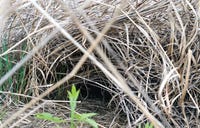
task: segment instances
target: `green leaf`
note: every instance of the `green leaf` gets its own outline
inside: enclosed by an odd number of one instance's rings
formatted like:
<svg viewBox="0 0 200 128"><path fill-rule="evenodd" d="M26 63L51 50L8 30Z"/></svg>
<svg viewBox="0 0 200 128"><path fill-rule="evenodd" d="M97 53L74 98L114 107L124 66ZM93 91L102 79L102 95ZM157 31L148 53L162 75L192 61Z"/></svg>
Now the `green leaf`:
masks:
<svg viewBox="0 0 200 128"><path fill-rule="evenodd" d="M90 119L88 119L84 122L86 122L92 126L92 127L97 128L98 128L98 124L94 121L96 120Z"/></svg>
<svg viewBox="0 0 200 128"><path fill-rule="evenodd" d="M46 120L56 123L61 123L66 121L58 117L54 117L52 114L44 112L45 113L37 113L35 117L38 119Z"/></svg>
<svg viewBox="0 0 200 128"><path fill-rule="evenodd" d="M66 122L66 121L58 117L53 117L51 120L52 122L57 123L61 123Z"/></svg>
<svg viewBox="0 0 200 128"><path fill-rule="evenodd" d="M74 113L74 118L79 121L81 121L82 117L81 119L81 114Z"/></svg>
<svg viewBox="0 0 200 128"><path fill-rule="evenodd" d="M96 115L96 113L84 113L80 114L80 115L82 119L86 119L92 117Z"/></svg>
<svg viewBox="0 0 200 128"><path fill-rule="evenodd" d="M153 124L148 122L145 124L145 128L153 128Z"/></svg>
<svg viewBox="0 0 200 128"><path fill-rule="evenodd" d="M71 92L69 91L67 91L70 102L70 106L72 111L74 111L76 108L76 104L80 91L79 89L77 92L75 85L72 85Z"/></svg>
<svg viewBox="0 0 200 128"><path fill-rule="evenodd" d="M77 91L75 85L72 85L71 93L73 97L74 102L75 101L79 98L78 97L80 90Z"/></svg>
<svg viewBox="0 0 200 128"><path fill-rule="evenodd" d="M92 117L96 115L96 113L84 113L82 114L75 114L75 119L81 122L87 123L91 125L92 127L97 128L98 128L98 126L96 122L92 119L89 118Z"/></svg>
<svg viewBox="0 0 200 128"><path fill-rule="evenodd" d="M149 124L148 121L145 125L145 128L149 128Z"/></svg>
<svg viewBox="0 0 200 128"><path fill-rule="evenodd" d="M150 128L153 128L154 127L152 123L150 124Z"/></svg>
<svg viewBox="0 0 200 128"><path fill-rule="evenodd" d="M36 114L36 118L41 119L45 119L43 120L48 119L53 117L52 114L44 112L45 113L38 113Z"/></svg>
<svg viewBox="0 0 200 128"><path fill-rule="evenodd" d="M76 94L76 89L75 85L72 85L72 89L71 90L72 94Z"/></svg>

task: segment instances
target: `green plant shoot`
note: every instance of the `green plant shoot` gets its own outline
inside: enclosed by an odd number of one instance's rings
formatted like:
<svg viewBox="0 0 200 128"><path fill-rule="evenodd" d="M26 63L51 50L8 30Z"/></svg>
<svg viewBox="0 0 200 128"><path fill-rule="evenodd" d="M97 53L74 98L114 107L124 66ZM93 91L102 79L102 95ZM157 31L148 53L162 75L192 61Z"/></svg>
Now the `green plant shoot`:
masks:
<svg viewBox="0 0 200 128"><path fill-rule="evenodd" d="M52 115L52 114L44 112L45 113L38 113L34 116L38 119L40 119L50 121L56 123L61 123L66 122L66 121L58 117Z"/></svg>
<svg viewBox="0 0 200 128"><path fill-rule="evenodd" d="M75 118L75 114L76 104L80 91L81 90L76 90L76 89L75 85L72 85L71 92L69 91L67 91L69 97L70 103L71 112L70 115L71 119L70 117L70 128L75 128L75 123L74 122Z"/></svg>
<svg viewBox="0 0 200 128"><path fill-rule="evenodd" d="M77 90L75 86L76 85L72 85L71 93L69 90L68 93L69 98L70 102L71 112L70 124L70 128L75 128L75 120L79 121L80 122L88 123L89 124L93 127L96 128L98 128L98 126L96 122L92 119L89 119L92 117L96 115L96 113L89 113L77 114L75 111L76 107L76 103L80 92L80 90Z"/></svg>

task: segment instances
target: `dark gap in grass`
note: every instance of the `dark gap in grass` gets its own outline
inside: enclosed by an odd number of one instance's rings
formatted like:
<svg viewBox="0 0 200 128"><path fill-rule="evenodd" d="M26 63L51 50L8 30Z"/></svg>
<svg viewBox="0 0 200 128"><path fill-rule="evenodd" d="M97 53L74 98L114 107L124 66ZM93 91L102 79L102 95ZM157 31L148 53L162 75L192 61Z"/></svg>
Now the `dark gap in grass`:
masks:
<svg viewBox="0 0 200 128"><path fill-rule="evenodd" d="M84 100L91 99L95 100L102 101L102 103L107 103L111 100L112 96L107 90L102 88L97 85L93 84L95 83L88 82L84 84L78 84L77 86L80 90L80 99Z"/></svg>
<svg viewBox="0 0 200 128"><path fill-rule="evenodd" d="M70 89L72 84L75 84L77 87L77 89L80 89L80 94L79 99L82 100L92 99L93 100L102 101L102 103L107 103L111 100L112 96L113 95L104 88L100 86L106 86L104 87L110 86L110 83L107 82L105 77L103 73L94 67L90 62L86 62L79 71L78 73L81 78L77 77L72 78L72 79L65 84L55 90L49 94L46 98L49 99L66 100L67 98L67 90L69 90ZM53 70L56 74L54 75L56 76L52 76L52 74L49 74L46 81L47 81L47 84L51 84L53 82L57 82L58 81L64 77L72 70L74 65L76 64L78 60L73 60L72 62L68 61L65 62L67 63L58 63ZM52 81L53 79L53 77L55 78L54 81Z"/></svg>

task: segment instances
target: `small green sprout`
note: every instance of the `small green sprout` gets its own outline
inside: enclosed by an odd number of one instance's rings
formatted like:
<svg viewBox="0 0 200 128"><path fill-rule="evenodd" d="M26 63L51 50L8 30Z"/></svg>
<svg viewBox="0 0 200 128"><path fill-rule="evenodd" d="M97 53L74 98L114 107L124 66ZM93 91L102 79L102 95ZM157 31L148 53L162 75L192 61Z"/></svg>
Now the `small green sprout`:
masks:
<svg viewBox="0 0 200 128"><path fill-rule="evenodd" d="M70 115L70 128L76 128L77 125L75 124L80 123L86 123L90 125L94 128L98 128L98 124L95 122L96 121L90 118L96 115L96 113L85 113L79 114L74 110L76 110L78 95L79 97L80 90L77 90L75 86L76 85L72 85L72 87L71 91L67 91L70 102L70 106L71 110ZM61 123L67 122L66 121L58 117L52 115L52 114L44 112L45 113L38 113L34 116L38 119L50 121L56 124Z"/></svg>
<svg viewBox="0 0 200 128"><path fill-rule="evenodd" d="M153 124L148 122L144 125L144 127L141 126L141 123L138 128L154 128Z"/></svg>
<svg viewBox="0 0 200 128"><path fill-rule="evenodd" d="M82 122L90 124L92 127L97 128L98 128L98 126L96 122L92 119L89 119L92 117L96 115L96 113L89 113L77 114L75 111L77 104L76 105L78 97L80 92L80 90L76 90L76 89L75 85L72 85L71 93L70 91L67 91L68 93L69 98L70 102L71 113L70 116L71 116L70 121L71 121L70 124L70 128L75 128L76 124L75 126L75 120L79 121L77 122Z"/></svg>

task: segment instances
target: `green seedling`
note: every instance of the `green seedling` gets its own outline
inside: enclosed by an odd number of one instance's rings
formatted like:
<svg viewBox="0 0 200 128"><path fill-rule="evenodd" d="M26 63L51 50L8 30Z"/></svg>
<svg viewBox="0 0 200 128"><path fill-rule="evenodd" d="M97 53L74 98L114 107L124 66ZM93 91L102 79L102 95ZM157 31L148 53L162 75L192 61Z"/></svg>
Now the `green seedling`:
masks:
<svg viewBox="0 0 200 128"><path fill-rule="evenodd" d="M70 114L70 128L75 128L75 114L76 104L80 91L81 90L76 90L76 87L73 85L70 93L70 91L67 91L70 102L71 113Z"/></svg>
<svg viewBox="0 0 200 128"><path fill-rule="evenodd" d="M77 101L80 91L81 90L77 90L75 86L76 85L73 85L70 93L70 91L66 91L68 92L68 96L70 101L70 106L71 110L70 117L70 128L75 128L76 124L75 126L75 121L77 121L83 123L87 123L91 125L92 127L97 128L98 128L98 126L96 122L92 119L90 118L96 115L96 113L89 113L77 114L75 110L77 105Z"/></svg>
<svg viewBox="0 0 200 128"><path fill-rule="evenodd" d="M70 115L70 128L76 128L77 124L80 123L86 123L90 125L94 128L98 128L98 126L96 122L94 122L96 121L90 118L96 115L96 113L85 113L79 114L76 112L77 100L80 92L81 91L76 89L75 85L73 85L71 89L71 91L67 91L70 102L70 106L71 110ZM44 112L45 113L38 113L34 116L38 119L45 120L55 123L55 124L67 122L61 118L54 116L52 114Z"/></svg>
<svg viewBox="0 0 200 128"><path fill-rule="evenodd" d="M148 122L144 125L144 127L145 128L154 128L153 124ZM140 126L142 125L139 125L139 128L142 128L144 128L142 127Z"/></svg>
<svg viewBox="0 0 200 128"><path fill-rule="evenodd" d="M145 124L145 128L153 128L153 124L148 122L148 123Z"/></svg>

